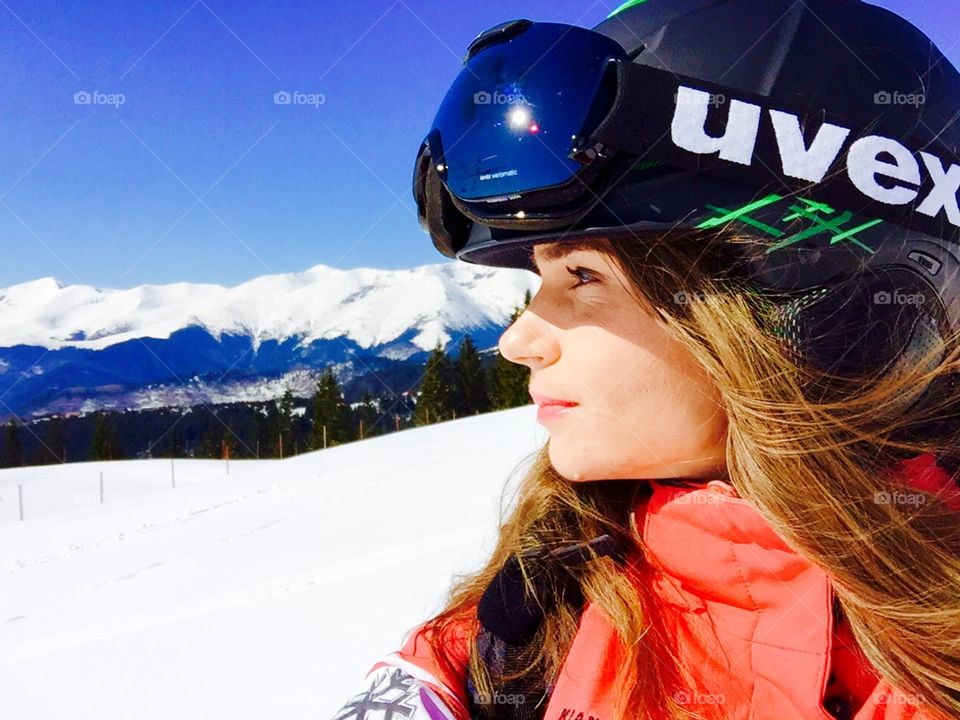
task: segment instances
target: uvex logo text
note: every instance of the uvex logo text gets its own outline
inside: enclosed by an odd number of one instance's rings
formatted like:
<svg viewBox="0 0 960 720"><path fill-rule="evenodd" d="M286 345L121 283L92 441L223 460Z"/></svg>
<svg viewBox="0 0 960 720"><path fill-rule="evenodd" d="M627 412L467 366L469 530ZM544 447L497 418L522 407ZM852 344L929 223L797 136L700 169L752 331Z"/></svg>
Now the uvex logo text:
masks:
<svg viewBox="0 0 960 720"><path fill-rule="evenodd" d="M943 212L950 223L960 228L960 208L957 194L960 189L960 166L944 162L939 156L923 151L916 153L895 139L878 135L865 135L850 142L846 152L846 173L851 183L867 198L889 205L907 205L919 199L924 171L934 185L914 210L931 218ZM759 105L734 99L728 103L726 128L721 136L711 136L706 129L712 94L691 87L679 86L671 129L673 143L679 148L702 155L718 154L720 159L746 166L753 165L764 111ZM848 142L852 129L824 122L807 145L798 115L769 108L769 116L779 157L781 171L785 176L814 183L822 182Z"/></svg>

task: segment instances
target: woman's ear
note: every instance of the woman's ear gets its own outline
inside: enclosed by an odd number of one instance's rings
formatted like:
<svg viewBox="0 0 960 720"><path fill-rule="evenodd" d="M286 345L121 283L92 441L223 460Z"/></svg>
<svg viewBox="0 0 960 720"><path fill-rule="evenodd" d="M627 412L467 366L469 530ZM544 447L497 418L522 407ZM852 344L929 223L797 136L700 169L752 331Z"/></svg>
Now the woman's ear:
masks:
<svg viewBox="0 0 960 720"><path fill-rule="evenodd" d="M895 373L917 359L918 354L936 344L944 345L945 319L942 307L931 288L909 270L895 268L885 268L869 276L862 275L820 287L780 305L782 337L801 359L819 369L844 377L854 378L875 376L889 372Z"/></svg>

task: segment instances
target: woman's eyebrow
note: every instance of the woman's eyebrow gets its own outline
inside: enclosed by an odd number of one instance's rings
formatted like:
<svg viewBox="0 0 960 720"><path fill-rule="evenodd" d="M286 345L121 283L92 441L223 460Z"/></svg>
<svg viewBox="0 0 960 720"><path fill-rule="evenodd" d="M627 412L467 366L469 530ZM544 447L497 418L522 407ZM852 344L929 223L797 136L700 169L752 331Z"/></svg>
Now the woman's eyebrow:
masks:
<svg viewBox="0 0 960 720"><path fill-rule="evenodd" d="M560 259L580 250L596 250L595 244L584 242L571 242L569 243L559 242L552 244L547 244L541 248L542 259L546 261L551 261ZM539 269L533 248L530 252L531 261Z"/></svg>

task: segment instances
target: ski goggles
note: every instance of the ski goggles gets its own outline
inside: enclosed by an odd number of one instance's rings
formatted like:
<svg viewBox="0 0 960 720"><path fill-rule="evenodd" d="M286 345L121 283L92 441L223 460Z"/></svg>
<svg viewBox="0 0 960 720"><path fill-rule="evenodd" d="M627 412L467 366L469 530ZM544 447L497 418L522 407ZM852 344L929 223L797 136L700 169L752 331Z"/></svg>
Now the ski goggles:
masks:
<svg viewBox="0 0 960 720"><path fill-rule="evenodd" d="M610 37L572 25L515 20L482 32L469 46L462 69L442 101L430 131L419 149L415 167L414 190L420 224L430 233L439 250L450 257L465 243L471 221L495 227L519 229L560 227L584 211L595 196L592 190L608 158L599 149L584 143L603 119L615 99L616 83L612 64L629 60L624 49Z"/></svg>

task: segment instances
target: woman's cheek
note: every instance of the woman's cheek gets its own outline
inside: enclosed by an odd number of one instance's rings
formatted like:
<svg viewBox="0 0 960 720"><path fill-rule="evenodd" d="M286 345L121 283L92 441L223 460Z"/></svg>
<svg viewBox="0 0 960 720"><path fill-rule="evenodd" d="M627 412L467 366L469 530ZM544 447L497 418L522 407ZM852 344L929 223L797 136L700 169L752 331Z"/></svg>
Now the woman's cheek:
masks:
<svg viewBox="0 0 960 720"><path fill-rule="evenodd" d="M616 325L616 311L598 291L588 292L588 288L584 288L578 291L571 291L571 293L580 292L575 298L571 298L567 305L567 311L576 324L590 327L599 331L609 333L611 327Z"/></svg>

